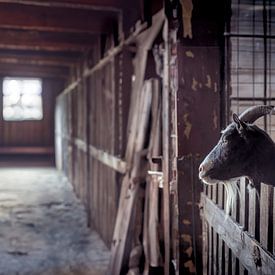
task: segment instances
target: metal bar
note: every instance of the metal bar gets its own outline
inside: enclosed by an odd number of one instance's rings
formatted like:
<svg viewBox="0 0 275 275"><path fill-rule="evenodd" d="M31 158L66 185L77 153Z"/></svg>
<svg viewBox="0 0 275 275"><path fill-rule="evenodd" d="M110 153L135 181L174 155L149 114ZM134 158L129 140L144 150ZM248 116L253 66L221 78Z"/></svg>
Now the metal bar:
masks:
<svg viewBox="0 0 275 275"><path fill-rule="evenodd" d="M265 101L267 99L271 101L275 100L275 97L268 98L260 97L252 98L254 97L231 97L230 100L232 101L236 100L237 101L254 101L252 100L257 101Z"/></svg>
<svg viewBox="0 0 275 275"><path fill-rule="evenodd" d="M238 37L245 38L260 38L275 39L275 35L271 35L257 34L248 34L232 33L224 32L224 36L227 37L235 37L240 38Z"/></svg>

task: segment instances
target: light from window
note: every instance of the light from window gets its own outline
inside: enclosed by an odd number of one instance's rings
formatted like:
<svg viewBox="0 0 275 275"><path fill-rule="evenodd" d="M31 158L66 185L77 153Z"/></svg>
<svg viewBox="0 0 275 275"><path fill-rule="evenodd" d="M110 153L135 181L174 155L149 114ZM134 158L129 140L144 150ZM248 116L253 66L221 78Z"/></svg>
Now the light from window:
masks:
<svg viewBox="0 0 275 275"><path fill-rule="evenodd" d="M9 121L35 120L40 120L43 118L42 101L41 92L42 94L42 84L41 79L19 78L12 78L8 77L3 79L3 119Z"/></svg>

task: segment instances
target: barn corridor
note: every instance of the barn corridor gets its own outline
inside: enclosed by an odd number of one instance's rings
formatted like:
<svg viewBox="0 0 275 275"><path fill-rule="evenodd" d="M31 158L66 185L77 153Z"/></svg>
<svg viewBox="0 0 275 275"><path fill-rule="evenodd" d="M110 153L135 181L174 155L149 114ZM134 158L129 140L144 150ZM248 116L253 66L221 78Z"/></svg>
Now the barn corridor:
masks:
<svg viewBox="0 0 275 275"><path fill-rule="evenodd" d="M109 252L97 234L93 231L87 228L87 224L86 215L83 206L75 196L70 185L61 174L53 168L26 167L22 168L0 168L0 175L0 274L3 275L27 274L25 275L40 274L56 274L60 275L65 274L103 274L109 259Z"/></svg>

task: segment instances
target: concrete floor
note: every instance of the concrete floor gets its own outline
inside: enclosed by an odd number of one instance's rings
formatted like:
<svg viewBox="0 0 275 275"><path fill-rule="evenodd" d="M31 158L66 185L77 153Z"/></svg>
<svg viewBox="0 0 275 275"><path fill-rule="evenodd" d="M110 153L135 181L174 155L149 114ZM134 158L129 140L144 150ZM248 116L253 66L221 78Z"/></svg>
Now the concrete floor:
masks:
<svg viewBox="0 0 275 275"><path fill-rule="evenodd" d="M0 275L61 275L74 274L78 275L87 274L91 275L100 274L104 274L108 264L109 254L108 250L97 234L86 227L86 215L84 209L73 193L71 186L68 183L54 168L39 168L0 168Z"/></svg>

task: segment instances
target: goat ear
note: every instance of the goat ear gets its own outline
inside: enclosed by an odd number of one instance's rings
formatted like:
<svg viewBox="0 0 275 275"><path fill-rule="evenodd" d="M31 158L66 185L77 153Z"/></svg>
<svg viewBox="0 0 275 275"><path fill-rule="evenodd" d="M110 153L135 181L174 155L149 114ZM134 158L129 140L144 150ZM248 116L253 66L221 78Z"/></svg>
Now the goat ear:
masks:
<svg viewBox="0 0 275 275"><path fill-rule="evenodd" d="M237 114L233 113L233 121L236 123L238 130L245 129L247 128L247 124L239 118Z"/></svg>

